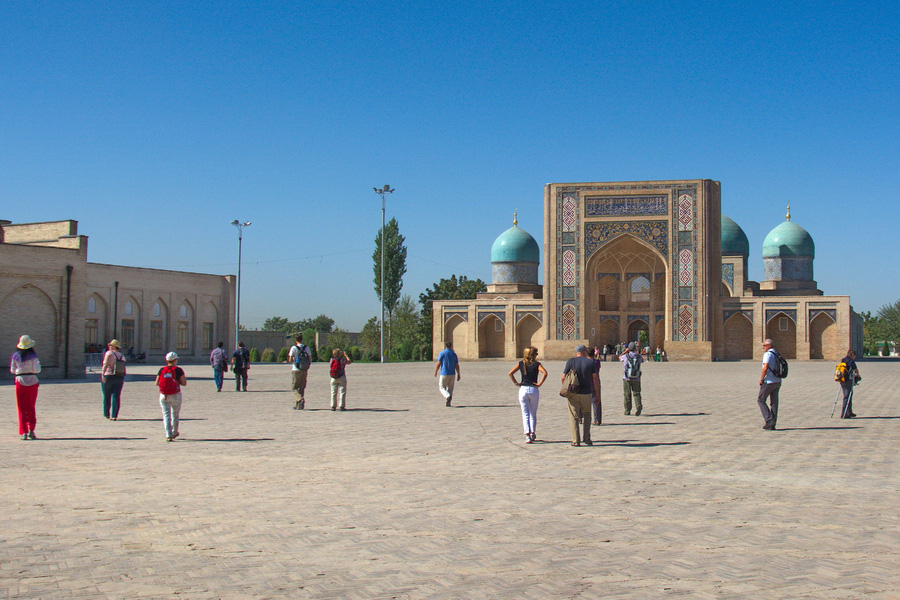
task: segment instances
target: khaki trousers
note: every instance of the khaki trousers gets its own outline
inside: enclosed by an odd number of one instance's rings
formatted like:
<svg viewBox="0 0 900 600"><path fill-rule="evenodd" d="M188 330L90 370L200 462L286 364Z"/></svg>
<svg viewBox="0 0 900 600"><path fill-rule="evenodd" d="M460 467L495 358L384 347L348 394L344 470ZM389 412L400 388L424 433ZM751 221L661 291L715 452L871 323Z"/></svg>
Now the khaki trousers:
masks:
<svg viewBox="0 0 900 600"><path fill-rule="evenodd" d="M591 418L592 394L576 394L568 398L568 402L570 421L570 427L573 443L591 442L590 430L591 424ZM583 437L579 435L579 418L583 420Z"/></svg>

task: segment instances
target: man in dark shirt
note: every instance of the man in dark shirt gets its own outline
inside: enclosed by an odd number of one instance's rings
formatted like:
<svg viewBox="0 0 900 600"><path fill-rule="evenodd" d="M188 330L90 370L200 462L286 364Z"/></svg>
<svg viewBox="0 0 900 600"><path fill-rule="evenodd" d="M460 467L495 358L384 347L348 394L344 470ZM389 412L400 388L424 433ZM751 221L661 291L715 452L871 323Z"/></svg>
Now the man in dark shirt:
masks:
<svg viewBox="0 0 900 600"><path fill-rule="evenodd" d="M595 362L587 356L587 349L585 345L578 345L575 350L575 357L568 359L565 366L562 381L570 371L574 369L579 379L578 393L568 398L570 421L570 426L573 446L580 446L582 441L587 445L593 445L590 434L591 418L591 408L592 402L600 402L600 384ZM579 436L579 421L583 422L583 436Z"/></svg>
<svg viewBox="0 0 900 600"><path fill-rule="evenodd" d="M853 387L860 379L857 366L855 362L856 354L852 348L842 360L846 364L848 374L846 380L840 382L843 397L841 418L847 419L857 417L852 408L852 397Z"/></svg>

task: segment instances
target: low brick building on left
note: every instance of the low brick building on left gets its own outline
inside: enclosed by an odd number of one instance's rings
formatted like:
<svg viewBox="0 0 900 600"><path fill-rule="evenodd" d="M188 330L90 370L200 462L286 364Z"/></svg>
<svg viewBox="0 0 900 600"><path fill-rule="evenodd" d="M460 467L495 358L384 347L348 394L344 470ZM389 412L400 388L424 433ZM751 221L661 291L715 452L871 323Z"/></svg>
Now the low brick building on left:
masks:
<svg viewBox="0 0 900 600"><path fill-rule="evenodd" d="M175 350L184 362L203 362L220 340L230 348L236 343L232 326L234 322L235 276L217 275L93 263L88 262L88 237L78 233L75 220L20 224L0 220L0 352L12 353L20 335L27 334L34 338L43 368L42 376L49 378L84 378L85 352L92 347L101 349L113 336L121 340L123 351L146 355L148 361L162 363L165 353Z"/></svg>

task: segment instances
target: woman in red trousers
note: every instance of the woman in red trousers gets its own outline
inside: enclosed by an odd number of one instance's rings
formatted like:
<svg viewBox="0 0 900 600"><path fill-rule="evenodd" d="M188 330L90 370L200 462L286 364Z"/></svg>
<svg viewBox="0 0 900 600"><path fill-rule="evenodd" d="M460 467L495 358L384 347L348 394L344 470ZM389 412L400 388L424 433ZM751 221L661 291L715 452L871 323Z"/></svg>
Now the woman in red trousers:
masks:
<svg viewBox="0 0 900 600"><path fill-rule="evenodd" d="M19 424L19 432L23 440L32 440L36 439L34 431L36 424L36 417L35 406L38 393L39 383L36 374L40 372L41 368L37 354L33 348L35 343L29 335L22 335L17 346L18 350L11 356L10 370L15 376L15 385Z"/></svg>

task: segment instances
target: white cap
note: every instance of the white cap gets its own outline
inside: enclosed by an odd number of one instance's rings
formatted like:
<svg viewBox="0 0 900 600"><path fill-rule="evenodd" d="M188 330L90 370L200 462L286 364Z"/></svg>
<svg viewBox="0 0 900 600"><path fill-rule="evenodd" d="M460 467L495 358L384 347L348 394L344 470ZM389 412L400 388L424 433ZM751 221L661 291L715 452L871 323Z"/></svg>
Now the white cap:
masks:
<svg viewBox="0 0 900 600"><path fill-rule="evenodd" d="M165 356L166 361L171 361L176 360L178 359L178 355L174 352L170 352Z"/></svg>

